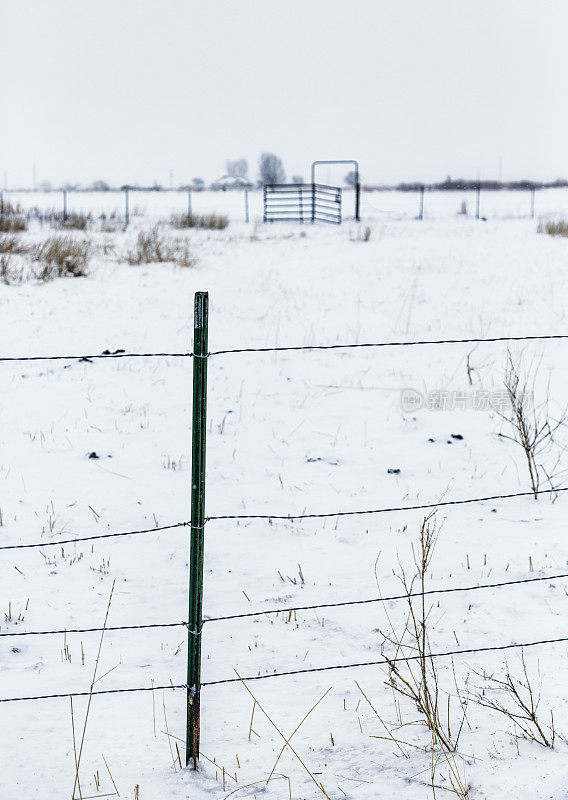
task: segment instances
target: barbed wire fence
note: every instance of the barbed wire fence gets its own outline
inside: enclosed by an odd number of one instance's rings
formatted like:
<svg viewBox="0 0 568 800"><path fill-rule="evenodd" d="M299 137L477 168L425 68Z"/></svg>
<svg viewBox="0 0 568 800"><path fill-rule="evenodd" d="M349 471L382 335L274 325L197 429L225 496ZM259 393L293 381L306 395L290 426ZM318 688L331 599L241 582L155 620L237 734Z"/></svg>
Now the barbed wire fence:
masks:
<svg viewBox="0 0 568 800"><path fill-rule="evenodd" d="M186 764L196 767L199 756L201 688L225 684L330 671L386 665L399 661L407 662L423 658L431 659L525 648L568 642L568 637L502 644L362 662L330 665L205 681L201 681L201 648L203 627L212 623L323 609L342 608L412 599L427 596L499 589L548 581L568 579L568 572L474 585L450 587L394 595L351 599L307 605L289 606L212 617L203 615L203 576L204 532L207 524L225 520L298 520L410 512L444 507L563 493L567 487L432 502L423 504L345 511L330 510L322 513L252 514L205 515L205 474L207 395L207 362L210 357L249 353L287 352L505 342L567 340L568 334L560 334L409 341L355 343L327 345L227 349L209 352L208 347L208 293L199 291L195 296L194 327L194 348L192 352L152 353L127 352L123 350L86 355L0 356L0 362L34 362L66 360L86 361L123 358L188 358L193 360L193 393L191 518L163 526L57 540L1 545L0 551L47 547L113 538L131 537L175 530L188 527L191 532L189 578L189 613L188 620L115 626L71 628L34 631L0 631L0 637L25 637L183 627L188 635L188 669L186 683L164 685L0 698L0 703L166 690L184 690L187 694Z"/></svg>

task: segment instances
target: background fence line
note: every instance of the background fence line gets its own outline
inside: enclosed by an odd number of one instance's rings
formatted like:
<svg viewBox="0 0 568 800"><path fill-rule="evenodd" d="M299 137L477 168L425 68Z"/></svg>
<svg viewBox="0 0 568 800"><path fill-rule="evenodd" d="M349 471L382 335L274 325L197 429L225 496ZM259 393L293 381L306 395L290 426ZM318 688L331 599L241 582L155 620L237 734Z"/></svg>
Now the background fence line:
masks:
<svg viewBox="0 0 568 800"><path fill-rule="evenodd" d="M224 191L207 189L197 190L190 188L156 190L125 185L119 189L95 190L69 188L44 192L28 190L0 190L0 218L14 205L27 204L21 211L29 217L36 216L41 219L53 214L66 222L75 215L99 216L103 219L122 219L127 227L133 216L140 213L135 203L142 196L147 206L154 199L155 213L163 216L186 214L190 217L198 207L205 204L197 198L206 197L209 201L213 195L215 210L238 212L238 219L248 224L251 219L249 198L251 192L263 193L264 187L246 187ZM466 207L456 213L480 220L487 220L491 214L487 210L487 199L507 195L515 199L515 218L535 219L536 210L536 195L566 189L566 186L532 186L493 188L474 182L450 189L436 188L417 182L410 188L375 189L362 186L362 203L358 202L358 193L353 186L336 187L345 193L353 191L355 195L355 220L360 219L359 208L367 202L376 212L387 214L397 214L396 201L391 208L375 209L370 199L379 196L384 206L388 206L390 197L409 199L406 209L401 212L406 218L421 221L431 215L431 197L466 201L462 198L472 199L474 206L470 215ZM81 201L88 195L93 199L90 204ZM261 220L263 215L259 204L257 220ZM310 191L310 183L299 185ZM306 221L311 221L311 213L306 212ZM169 197L173 199L168 206L164 200ZM522 198L522 210L519 206L518 198ZM292 184L285 184L284 187L294 188ZM46 198L54 202L48 206ZM73 198L80 198L73 204ZM107 202L114 197L114 203Z"/></svg>

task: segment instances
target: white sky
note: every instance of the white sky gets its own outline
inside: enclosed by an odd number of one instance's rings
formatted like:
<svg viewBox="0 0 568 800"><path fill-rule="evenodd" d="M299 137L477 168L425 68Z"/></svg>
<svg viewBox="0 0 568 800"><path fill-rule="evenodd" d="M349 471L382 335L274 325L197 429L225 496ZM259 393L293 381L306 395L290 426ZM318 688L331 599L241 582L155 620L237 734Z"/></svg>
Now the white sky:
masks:
<svg viewBox="0 0 568 800"><path fill-rule="evenodd" d="M567 0L0 0L0 182L6 171L8 186L31 185L35 163L37 180L90 182L98 177L114 183L158 181L168 186L172 169L176 185L198 175L209 181L224 172L226 158L246 157L255 178L259 153L267 149L282 156L288 176L299 173L307 180L312 159L358 158L364 182L443 179L445 175L496 178L501 155L504 178L552 178L568 175L568 100Z"/></svg>

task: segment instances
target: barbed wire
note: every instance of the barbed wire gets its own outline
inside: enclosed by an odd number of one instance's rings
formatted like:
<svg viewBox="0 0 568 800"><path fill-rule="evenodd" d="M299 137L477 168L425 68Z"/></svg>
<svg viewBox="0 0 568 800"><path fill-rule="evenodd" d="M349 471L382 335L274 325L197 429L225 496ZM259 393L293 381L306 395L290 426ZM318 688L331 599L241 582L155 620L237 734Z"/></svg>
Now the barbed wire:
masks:
<svg viewBox="0 0 568 800"><path fill-rule="evenodd" d="M205 523L212 521L250 519L283 520L291 520L353 516L419 510L435 509L440 507L458 505L521 497L533 497L542 494L556 494L568 491L568 487L489 496L449 501L439 501L434 503L409 506L388 507L377 509L346 511L292 515L263 514L241 515L222 515L206 517ZM94 535L69 539L12 545L0 545L0 551L7 550L34 548L72 544L88 541L158 532L180 527L191 526L189 520L169 525L137 530Z"/></svg>
<svg viewBox="0 0 568 800"><path fill-rule="evenodd" d="M283 672L252 676L232 678L201 683L202 687L238 682L266 679L271 678L344 669L358 668L371 666L388 665L393 663L420 660L424 658L432 659L465 654L471 654L495 651L502 651L517 648L524 648L542 645L568 642L568 637L524 643L513 643L508 645L490 646L479 648L469 648L460 650L429 654L404 657L397 657L376 661L345 664L321 667L308 668Z"/></svg>
<svg viewBox="0 0 568 800"><path fill-rule="evenodd" d="M404 594L390 596L320 604L273 609L216 617L205 618L203 622L210 622L225 621L280 613L284 614L293 612L371 604L375 603L395 601L421 597L429 595L466 592L484 589L491 589L530 583L564 579L568 579L568 573L563 573L550 576L543 576L464 587L455 587L439 589L430 589L423 592L412 592Z"/></svg>
<svg viewBox="0 0 568 800"><path fill-rule="evenodd" d="M32 543L0 546L0 551L7 550L35 548L39 548L69 544L73 544L100 539L107 539L126 536L132 536L142 534L159 532L181 527L190 526L189 522L184 521L164 526L159 526L152 528L112 533L102 534L63 540L47 541Z"/></svg>
<svg viewBox="0 0 568 800"><path fill-rule="evenodd" d="M251 514L208 516L205 522L223 520L255 519L280 520L291 520L351 516L419 510L435 509L440 507L458 505L528 496L532 497L542 494L555 494L568 491L568 487L558 488L488 496L450 501L439 501L435 503L364 510L289 515L267 514Z"/></svg>
<svg viewBox="0 0 568 800"><path fill-rule="evenodd" d="M71 360L88 361L98 359L129 358L142 358L165 357L177 358L192 357L194 353L188 352L166 353L146 353L116 352L112 353L108 352L99 354L81 355L31 356L0 357L0 362L20 362L43 361Z"/></svg>
<svg viewBox="0 0 568 800"><path fill-rule="evenodd" d="M171 623L155 623L134 625L118 626L112 626L88 628L70 628L57 630L39 631L28 631L0 632L0 637L33 636L85 633L145 629L177 627L187 627L187 622L175 622Z"/></svg>
<svg viewBox="0 0 568 800"><path fill-rule="evenodd" d="M240 677L205 682L201 683L201 687L256 680L336 670L386 665L423 659L423 656L398 657L368 662L362 662L301 669L263 675ZM169 684L160 686L140 687L78 692L71 692L43 695L0 698L0 703L33 700L40 700L97 695L142 692L170 689L188 689L188 684L175 685ZM568 642L568 637L554 639L542 640L524 643L512 643L507 645L491 646L479 648L470 648L458 650L427 654L425 658L432 659L467 654L502 651L551 644Z"/></svg>
<svg viewBox="0 0 568 800"><path fill-rule="evenodd" d="M195 357L206 358L219 355L247 353L302 351L327 350L363 348L377 348L453 344L496 343L494 342L563 340L568 339L568 334L554 334L552 335L510 336L496 337L405 341L352 343L327 345L285 346L250 348L224 349L209 352L205 355L198 356L192 352L148 353L123 352L119 351L85 355L57 355L0 357L0 362L17 362L63 360L86 360L117 358L144 358L163 357L180 358Z"/></svg>
<svg viewBox="0 0 568 800"><path fill-rule="evenodd" d="M355 343L328 345L294 346L228 349L209 352L208 356L242 353L265 352L276 352L318 350L348 349L355 348L375 348L396 347L430 345L488 343L512 341L557 340L568 339L568 334L559 334L557 335L515 336L505 337L477 338L434 340L402 341L388 342Z"/></svg>
<svg viewBox="0 0 568 800"><path fill-rule="evenodd" d="M0 703L14 702L17 701L38 700L76 697L88 697L96 695L103 695L125 693L155 691L170 689L186 689L189 687L185 684L179 685L168 684L168 685L145 687L125 688L78 692L73 692L34 696L27 696L8 698L0 698Z"/></svg>
<svg viewBox="0 0 568 800"><path fill-rule="evenodd" d="M412 598L417 598L429 595L475 591L482 589L490 589L538 582L568 579L568 573L561 573L552 575L542 576L463 587L455 587L439 589L432 589L421 592L413 592L404 594L357 600L290 607L284 607L217 617L207 617L202 620L203 624L212 622L225 621L275 614L343 607L393 601ZM181 622L141 624L137 625L114 626L87 628L66 628L57 630L0 632L0 637L55 635L61 635L75 633L84 633L153 628L188 627L188 622Z"/></svg>

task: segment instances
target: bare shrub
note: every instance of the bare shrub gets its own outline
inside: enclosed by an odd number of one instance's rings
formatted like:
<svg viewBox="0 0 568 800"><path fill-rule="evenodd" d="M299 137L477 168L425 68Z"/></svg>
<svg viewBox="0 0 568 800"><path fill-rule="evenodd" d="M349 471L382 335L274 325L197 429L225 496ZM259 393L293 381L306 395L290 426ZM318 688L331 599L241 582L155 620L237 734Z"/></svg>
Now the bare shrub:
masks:
<svg viewBox="0 0 568 800"><path fill-rule="evenodd" d="M559 445L556 438L557 431L566 423L566 412L562 412L559 419L551 419L548 396L539 404L535 403L535 389L538 372L538 363L525 367L521 359L516 365L510 352L508 353L504 384L511 406L510 412L506 413L498 412L499 416L507 422L511 429L511 435L501 433L498 435L518 444L524 452L529 474L531 489L536 500L543 478L552 489L556 488L562 474L556 471L564 448ZM542 459L552 457L554 461L545 465Z"/></svg>
<svg viewBox="0 0 568 800"><path fill-rule="evenodd" d="M161 263L170 262L189 267L194 265L196 260L192 255L188 243L182 239L177 239L170 237L157 225L147 231L140 231L137 238L135 248L127 253L127 261L132 265L147 263Z"/></svg>
<svg viewBox="0 0 568 800"><path fill-rule="evenodd" d="M171 216L170 224L176 229L199 228L213 230L222 230L228 227L229 221L226 215L209 214L207 215L181 214Z"/></svg>
<svg viewBox="0 0 568 800"><path fill-rule="evenodd" d="M562 219L563 220L540 222L538 228L538 233L547 233L548 235L555 236L568 237L568 220Z"/></svg>
<svg viewBox="0 0 568 800"><path fill-rule="evenodd" d="M91 244L88 240L78 240L70 236L53 236L36 246L31 252L32 260L37 264L41 264L40 268L35 270L35 276L41 280L49 280L55 277L80 277L88 275L88 266L92 251Z"/></svg>
<svg viewBox="0 0 568 800"><path fill-rule="evenodd" d="M506 664L504 676L499 677L484 673L480 676L485 680L486 684L481 693L476 695L476 702L483 707L497 711L509 719L520 733L520 737L526 740L533 741L545 747L554 748L556 735L553 714L550 710L550 724L545 724L539 716L540 694L540 686L537 693L533 688L529 675L523 651L521 649L521 658L523 674L522 678L514 677Z"/></svg>

